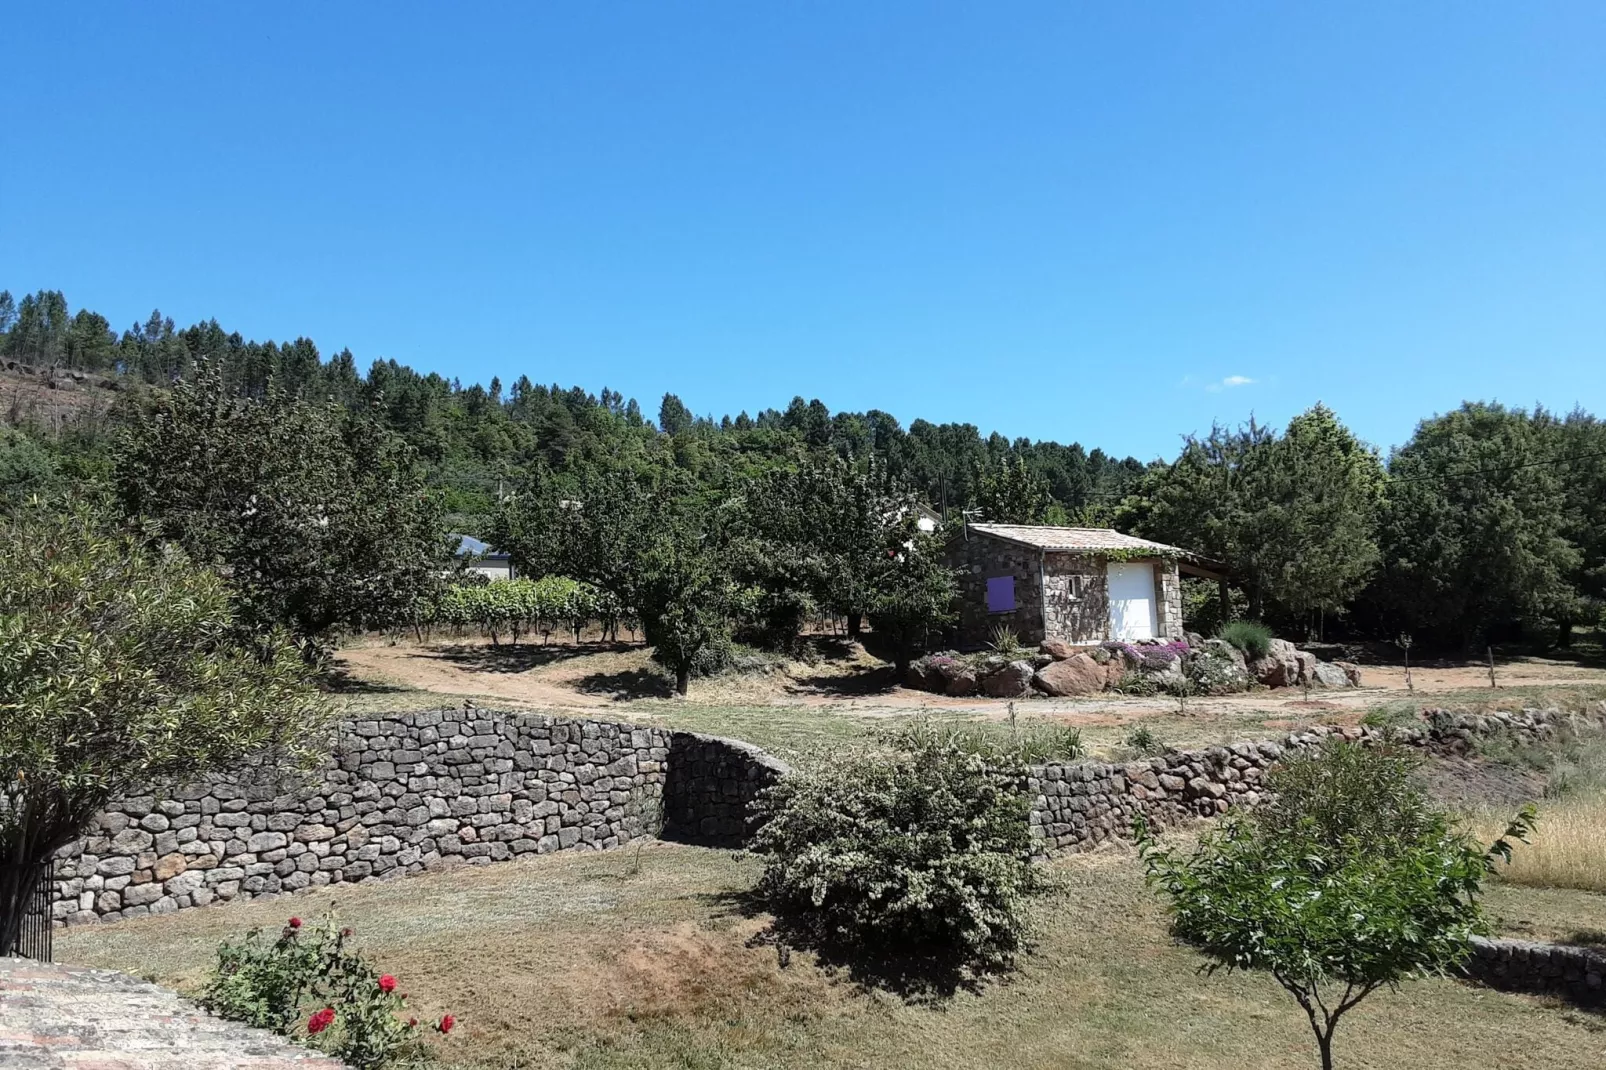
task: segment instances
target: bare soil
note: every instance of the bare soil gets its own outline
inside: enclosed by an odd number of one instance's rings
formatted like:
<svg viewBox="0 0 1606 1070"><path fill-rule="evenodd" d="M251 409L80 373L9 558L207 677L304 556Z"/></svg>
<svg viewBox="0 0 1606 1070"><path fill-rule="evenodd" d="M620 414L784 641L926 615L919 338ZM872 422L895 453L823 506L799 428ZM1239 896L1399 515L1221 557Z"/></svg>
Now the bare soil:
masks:
<svg viewBox="0 0 1606 1070"><path fill-rule="evenodd" d="M337 665L355 681L455 696L472 695L529 708L593 710L636 701L673 698L669 678L652 662L645 645L588 638L579 644L569 641L493 645L478 638L423 644L370 640L342 649ZM1034 698L1013 703L1023 714L1075 721L1078 725L1115 727L1158 718L1234 722L1249 718L1278 729L1313 723L1354 723L1369 710L1394 701L1431 704L1438 698L1501 700L1515 689L1606 685L1606 669L1570 661L1524 657L1496 661L1496 688L1490 688L1487 664L1437 662L1412 668L1413 691L1408 691L1403 666L1365 665L1362 688L1342 691L1267 690L1180 702L1169 696L1140 697L1109 694L1073 699ZM697 704L759 706L848 706L858 716L892 715L939 709L988 719L1008 717L1011 701L984 697L950 698L899 686L890 666L866 653L860 645L819 637L813 661L787 661L771 671L694 680L687 700Z"/></svg>

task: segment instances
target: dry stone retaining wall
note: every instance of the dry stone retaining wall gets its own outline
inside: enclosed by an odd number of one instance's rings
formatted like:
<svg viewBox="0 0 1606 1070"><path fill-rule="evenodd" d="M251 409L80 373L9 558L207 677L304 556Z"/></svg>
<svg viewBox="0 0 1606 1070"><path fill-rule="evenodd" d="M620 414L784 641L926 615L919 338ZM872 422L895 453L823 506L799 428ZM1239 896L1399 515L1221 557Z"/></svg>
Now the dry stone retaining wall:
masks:
<svg viewBox="0 0 1606 1070"><path fill-rule="evenodd" d="M1547 739L1578 716L1551 710L1470 714L1434 709L1418 724L1386 729L1363 726L1339 728L1319 727L1283 738L1184 751L1123 763L1096 762L1053 763L1033 769L1029 786L1034 795L1030 820L1043 855L1072 850L1088 850L1109 839L1129 839L1138 816L1157 826L1173 825L1191 818L1217 816L1233 805L1252 805L1259 801L1263 777L1270 766L1289 751L1316 747L1332 737L1372 744L1385 740L1451 753L1465 753L1480 738L1504 734L1519 744ZM1598 725L1606 709L1582 717Z"/></svg>
<svg viewBox="0 0 1606 1070"><path fill-rule="evenodd" d="M331 760L313 775L295 782L254 769L167 793L120 800L98 816L87 836L58 855L53 916L58 923L116 920L330 884L415 873L451 863L479 864L560 850L609 848L660 832L666 784L671 786L677 826L699 831L711 843L741 835L733 821L777 763L743 744L671 732L606 722L483 711L426 711L345 722Z"/></svg>
<svg viewBox="0 0 1606 1070"><path fill-rule="evenodd" d="M1582 947L1504 939L1472 938L1472 955L1463 970L1470 979L1500 990L1557 995L1579 1006L1606 1007L1606 952Z"/></svg>
<svg viewBox="0 0 1606 1070"><path fill-rule="evenodd" d="M751 828L750 805L759 792L790 772L789 766L749 743L683 732L674 734L671 744L663 803L663 836L668 839L707 846L739 848L745 844Z"/></svg>

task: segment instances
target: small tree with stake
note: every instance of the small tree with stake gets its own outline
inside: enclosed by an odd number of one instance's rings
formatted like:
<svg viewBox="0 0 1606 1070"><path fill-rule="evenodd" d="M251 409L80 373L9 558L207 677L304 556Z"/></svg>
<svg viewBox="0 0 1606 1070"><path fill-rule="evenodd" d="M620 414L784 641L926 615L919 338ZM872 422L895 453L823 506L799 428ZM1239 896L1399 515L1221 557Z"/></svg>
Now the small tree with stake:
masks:
<svg viewBox="0 0 1606 1070"><path fill-rule="evenodd" d="M57 851L82 833L91 818L113 798L230 767L261 747L277 746L304 758L323 721L324 707L308 684L308 671L288 635L272 634L241 644L225 584L213 573L193 565L177 551L151 548L140 540L109 532L88 509L30 507L0 522L0 752L0 954L14 945L33 890Z"/></svg>
<svg viewBox="0 0 1606 1070"><path fill-rule="evenodd" d="M1377 989L1413 978L1446 973L1467 959L1470 937L1486 930L1477 897L1496 857L1509 859L1512 839L1524 839L1533 822L1533 809L1525 809L1491 847L1481 847L1455 827L1449 815L1429 801L1413 774L1412 759L1375 749L1341 743L1290 761L1268 779L1277 801L1251 817L1233 819L1186 855L1158 847L1140 823L1139 838L1150 884L1169 902L1176 935L1210 958L1205 970L1263 970L1270 973L1306 1012L1325 1070L1333 1068L1333 1035L1341 1018Z"/></svg>

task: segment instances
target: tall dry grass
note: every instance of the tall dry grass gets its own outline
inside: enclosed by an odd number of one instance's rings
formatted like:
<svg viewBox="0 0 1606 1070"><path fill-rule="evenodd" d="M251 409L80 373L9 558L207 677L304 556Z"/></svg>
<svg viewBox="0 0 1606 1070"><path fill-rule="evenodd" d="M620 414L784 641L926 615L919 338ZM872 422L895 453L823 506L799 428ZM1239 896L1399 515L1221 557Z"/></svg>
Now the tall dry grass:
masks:
<svg viewBox="0 0 1606 1070"><path fill-rule="evenodd" d="M1538 824L1529 844L1516 844L1511 863L1498 865L1498 877L1505 882L1536 887L1569 888L1606 894L1606 794L1566 796L1540 803ZM1475 825L1478 836L1489 843L1502 832L1509 815L1490 812L1480 816Z"/></svg>

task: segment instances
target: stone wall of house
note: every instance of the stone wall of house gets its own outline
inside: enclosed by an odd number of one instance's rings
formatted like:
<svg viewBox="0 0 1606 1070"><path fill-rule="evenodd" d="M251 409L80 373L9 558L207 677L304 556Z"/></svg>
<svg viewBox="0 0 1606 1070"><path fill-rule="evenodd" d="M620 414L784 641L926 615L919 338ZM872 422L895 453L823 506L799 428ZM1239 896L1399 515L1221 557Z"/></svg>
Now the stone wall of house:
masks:
<svg viewBox="0 0 1606 1070"><path fill-rule="evenodd" d="M1071 644L1091 644L1106 639L1109 630L1108 581L1105 559L1090 555L1050 551L1044 558L1046 638L1058 639Z"/></svg>
<svg viewBox="0 0 1606 1070"><path fill-rule="evenodd" d="M429 711L378 716L344 723L330 761L310 775L289 779L254 768L163 794L121 799L96 818L87 836L58 854L53 915L58 922L114 920L325 885L416 873L454 863L484 864L530 854L613 847L660 833L666 789L672 791L678 828L692 829L705 842L734 842L738 831L731 823L776 763L743 744L615 723L485 711Z"/></svg>
<svg viewBox="0 0 1606 1070"><path fill-rule="evenodd" d="M1556 995L1580 1007L1606 1007L1606 952L1590 948L1506 939L1472 938L1472 956L1462 970L1468 978L1499 990Z"/></svg>
<svg viewBox="0 0 1606 1070"><path fill-rule="evenodd" d="M1174 559L1155 559L1154 564L1156 574L1157 606L1157 637L1169 639L1182 639L1185 635L1182 607L1182 595L1178 565Z"/></svg>
<svg viewBox="0 0 1606 1070"><path fill-rule="evenodd" d="M1033 645L1045 638L1043 628L1043 586L1042 555L1036 549L971 532L956 536L949 546L947 556L948 564L958 570L959 602L958 642L964 648L978 648L990 641L993 629L1002 626L1011 628L1023 644ZM987 609L987 580L1002 576L1013 576L1016 607L1013 612L993 613Z"/></svg>
<svg viewBox="0 0 1606 1070"><path fill-rule="evenodd" d="M674 734L669 752L667 776L663 794L663 837L670 840L717 847L738 848L745 844L752 827L750 805L759 792L790 772L789 766L749 743L684 732Z"/></svg>
<svg viewBox="0 0 1606 1070"><path fill-rule="evenodd" d="M1130 839L1135 819L1140 816L1154 826L1171 826L1193 818L1218 816L1234 806L1258 803L1266 770L1286 753L1319 746L1333 736L1370 745L1387 739L1441 753L1465 753L1481 738L1504 734L1520 745L1549 738L1565 723L1581 718L1597 725L1606 722L1606 704L1586 715L1573 715L1550 710L1473 714L1442 710L1430 711L1420 723L1388 729L1359 726L1339 728L1319 727L1275 739L1182 751L1121 763L1097 762L1053 763L1033 769L1029 787L1033 794L1030 821L1043 855L1091 849L1106 841Z"/></svg>

